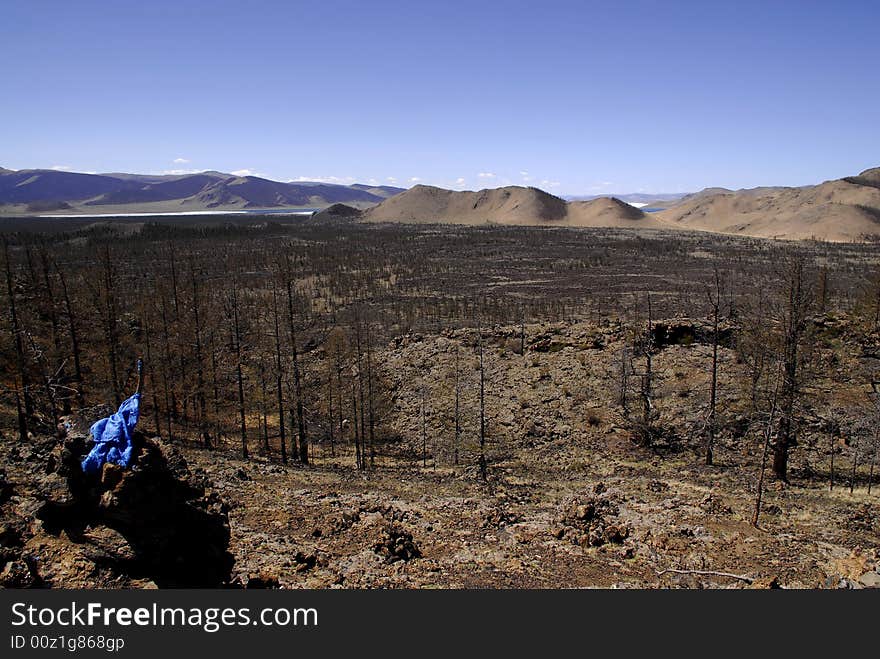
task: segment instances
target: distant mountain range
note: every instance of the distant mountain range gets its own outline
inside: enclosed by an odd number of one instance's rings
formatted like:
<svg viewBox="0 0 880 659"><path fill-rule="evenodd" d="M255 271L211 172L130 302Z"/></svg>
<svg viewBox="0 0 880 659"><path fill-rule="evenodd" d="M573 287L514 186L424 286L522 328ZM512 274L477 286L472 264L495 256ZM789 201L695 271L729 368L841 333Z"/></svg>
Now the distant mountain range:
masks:
<svg viewBox="0 0 880 659"><path fill-rule="evenodd" d="M362 184L338 185L316 182L279 182L252 176L242 177L215 171L184 175L86 174L51 170L0 170L0 215L58 212L66 214L110 214L114 213L295 208L326 209L315 216L317 221L482 224L600 227L634 227L673 230L694 230L772 238L856 241L880 239L880 168L865 170L859 174L804 187L762 187L737 191L714 187L690 194L643 195L559 198L537 188L513 186L475 191L454 191L420 184L409 189ZM635 206L644 205L657 212L644 212Z"/></svg>
<svg viewBox="0 0 880 659"><path fill-rule="evenodd" d="M300 207L319 208L342 202L360 207L373 205L392 195L402 192L403 188L357 184L349 186L314 182L279 182L252 176L239 176L213 171L182 175L145 175L121 173L101 174L88 174L51 170L9 170L0 168L0 210L6 214L58 210L74 213L150 212L292 208Z"/></svg>

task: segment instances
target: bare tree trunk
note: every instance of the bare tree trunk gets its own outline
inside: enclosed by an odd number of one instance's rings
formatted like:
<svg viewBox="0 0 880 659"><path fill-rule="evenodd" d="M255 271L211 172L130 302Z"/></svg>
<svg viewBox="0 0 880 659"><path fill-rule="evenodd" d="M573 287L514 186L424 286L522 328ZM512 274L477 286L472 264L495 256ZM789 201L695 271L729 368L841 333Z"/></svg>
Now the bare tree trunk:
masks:
<svg viewBox="0 0 880 659"><path fill-rule="evenodd" d="M853 451L852 462L852 467L849 491L851 495L854 493L854 489L855 481L857 476L858 454L858 440L853 439L852 447Z"/></svg>
<svg viewBox="0 0 880 659"><path fill-rule="evenodd" d="M653 405L654 394L653 383L653 361L654 343L652 302L649 294L647 300L648 317L647 322L647 330L644 343L645 370L641 377L640 393L643 405L641 425L642 441L645 446L652 446L654 439L653 418L654 420Z"/></svg>
<svg viewBox="0 0 880 659"><path fill-rule="evenodd" d="M61 346L60 327L54 290L51 280L49 260L45 248L41 246L39 253L41 268L42 280L46 296L46 307L50 322L54 352L48 365L50 373L55 373L51 376L54 381L62 382L66 381L65 372L65 365L67 360L63 357L63 351ZM65 395L61 401L63 412L68 415L71 410L69 396ZM54 364L59 364L56 369Z"/></svg>
<svg viewBox="0 0 880 659"><path fill-rule="evenodd" d="M715 281L714 295L709 294L712 311L713 334L712 339L712 357L709 412L707 422L707 439L705 461L707 465L712 465L714 457L714 446L716 431L717 380L718 370L719 325L722 296L720 275L716 267L714 271Z"/></svg>
<svg viewBox="0 0 880 659"><path fill-rule="evenodd" d="M241 345L241 332L239 322L239 315L236 286L233 281L231 298L233 315L233 346L236 359L236 368L239 408L240 426L242 455L244 459L249 459L248 451L247 434L243 380Z"/></svg>
<svg viewBox="0 0 880 659"><path fill-rule="evenodd" d="M360 434L362 451L361 458L361 467L366 470L366 409L364 391L362 360L363 356L361 338L361 318L359 309L356 318L355 326L356 346L356 355L357 375L360 416Z"/></svg>
<svg viewBox="0 0 880 659"><path fill-rule="evenodd" d="M788 276L788 300L785 311L784 327L782 402L780 418L779 436L774 446L773 468L774 476L786 483L789 452L790 447L796 444L795 429L795 405L800 392L800 374L799 370L800 350L806 332L808 311L810 307L810 292L804 284L803 261L797 260L791 264Z"/></svg>
<svg viewBox="0 0 880 659"><path fill-rule="evenodd" d="M479 370L480 374L480 449L479 464L480 476L483 481L487 481L487 463L485 450L486 440L485 401L485 384L484 361L482 331L481 324L478 323Z"/></svg>
<svg viewBox="0 0 880 659"><path fill-rule="evenodd" d="M368 402L368 415L369 419L368 429L369 433L368 437L370 466L372 470L375 466L375 417L373 387L372 358L372 337L369 321L366 326L366 337L367 349L366 354L367 370Z"/></svg>
<svg viewBox="0 0 880 659"><path fill-rule="evenodd" d="M344 388L342 378L342 368L340 354L337 351L336 358L337 390L338 412L338 436L340 443L344 443L344 421L343 417L344 401Z"/></svg>
<svg viewBox="0 0 880 659"><path fill-rule="evenodd" d="M352 425L354 433L354 439L356 459L356 468L359 470L363 469L363 459L360 441L358 422L358 412L355 380L352 378L351 385Z"/></svg>
<svg viewBox="0 0 880 659"><path fill-rule="evenodd" d="M197 383L196 396L196 402L198 406L199 426L205 448L211 448L210 434L207 428L207 417L202 349L200 309L200 297L194 262L191 256L190 261L190 269L193 304L194 338Z"/></svg>
<svg viewBox="0 0 880 659"><path fill-rule="evenodd" d="M333 365L328 353L327 358L328 395L327 397L328 415L328 423L329 437L331 452L331 457L335 457L334 423L333 408Z"/></svg>
<svg viewBox="0 0 880 659"><path fill-rule="evenodd" d="M171 356L170 341L167 309L165 297L160 295L163 327L163 350L164 354L163 377L163 385L165 401L165 411L168 441L172 441L173 437L172 430L172 420L175 414L176 402L174 398L174 393L170 390L169 383L168 370L172 365Z"/></svg>
<svg viewBox="0 0 880 659"><path fill-rule="evenodd" d="M103 255L105 298L105 323L108 348L108 357L110 368L110 374L114 400L117 407L121 404L122 400L118 374L118 349L116 297L114 288L113 269L109 245L105 245Z"/></svg>
<svg viewBox="0 0 880 659"><path fill-rule="evenodd" d="M220 400L218 376L216 336L214 328L209 333L210 338L209 345L210 349L211 367L212 392L214 420L213 426L214 430L214 439L219 444L223 435L223 426L222 421Z"/></svg>
<svg viewBox="0 0 880 659"><path fill-rule="evenodd" d="M421 427L422 449L422 456L423 468L425 468L427 463L427 438L426 425L425 402L425 385L422 383L420 394L420 409Z"/></svg>
<svg viewBox="0 0 880 659"><path fill-rule="evenodd" d="M264 356L261 354L259 368L260 380L262 428L263 450L265 455L269 456L271 452L270 453L268 426L268 420L267 387L265 361Z"/></svg>
<svg viewBox="0 0 880 659"><path fill-rule="evenodd" d="M764 480L773 426L775 419L777 404L777 398L779 387L779 381L778 378L773 395L767 422L764 431L764 438L761 463L757 487L755 507L752 522L753 526L758 528L762 501Z"/></svg>
<svg viewBox="0 0 880 659"><path fill-rule="evenodd" d="M628 401L630 359L629 349L625 342L620 351L619 385L618 398L618 403L622 410L624 416L628 417L630 413Z"/></svg>
<svg viewBox="0 0 880 659"><path fill-rule="evenodd" d="M829 491L833 491L834 483L834 479L835 471L834 473L835 464L834 460L835 456L835 450L836 446L835 435L833 430L829 433L830 445L830 470Z"/></svg>
<svg viewBox="0 0 880 659"><path fill-rule="evenodd" d="M18 319L14 286L7 241L4 236L3 243L7 292L9 303L8 307L10 322L10 329L14 342L18 372L18 378L20 382L24 406L23 413L19 413L19 426L23 439L27 438L28 419L33 415L33 404L30 392L30 383L27 371L21 330Z"/></svg>
<svg viewBox="0 0 880 659"><path fill-rule="evenodd" d="M157 393L158 387L156 383L154 375L155 371L153 366L151 341L150 324L144 319L144 325L146 352L146 360L149 367L149 371L151 380L150 389L153 413L156 436L161 436L160 412L159 405L157 398Z"/></svg>
<svg viewBox="0 0 880 659"><path fill-rule="evenodd" d="M299 363L294 318L292 281L288 278L287 285L287 290L289 321L289 328L293 371L297 429L298 437L300 462L306 466L309 462L309 450L305 427Z"/></svg>
<svg viewBox="0 0 880 659"><path fill-rule="evenodd" d="M460 415L460 378L459 355L459 348L456 344L455 361L455 384L454 417L455 429L453 449L454 465L458 466L459 462L459 449L461 432Z"/></svg>
<svg viewBox="0 0 880 659"><path fill-rule="evenodd" d="M281 342L280 325L276 285L273 280L272 294L273 298L274 342L275 353L276 385L276 391L279 419L280 445L281 459L283 464L287 464L286 431L284 413L283 382L283 365L281 349Z"/></svg>
<svg viewBox="0 0 880 659"><path fill-rule="evenodd" d="M67 318L71 342L71 350L73 354L74 364L74 371L77 387L76 393L77 401L80 409L85 407L84 383L81 365L81 354L76 325L76 321L74 315L65 275L56 263L52 262L58 275L62 288L62 293L65 306L65 314Z"/></svg>

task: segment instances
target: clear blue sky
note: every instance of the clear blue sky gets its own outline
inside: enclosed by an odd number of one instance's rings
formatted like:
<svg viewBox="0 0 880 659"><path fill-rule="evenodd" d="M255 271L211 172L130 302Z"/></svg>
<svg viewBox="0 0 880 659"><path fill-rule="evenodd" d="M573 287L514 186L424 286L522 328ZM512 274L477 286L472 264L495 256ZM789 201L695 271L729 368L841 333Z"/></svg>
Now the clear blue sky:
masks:
<svg viewBox="0 0 880 659"><path fill-rule="evenodd" d="M410 184L417 182L472 189L512 183L537 185L557 193L685 191L715 185L736 188L768 184L799 185L851 174L880 163L880 1L653 2L643 1L561 2L553 0L390 2L381 1L86 1L0 0L0 165L10 168L63 167L78 171L246 170L282 181L299 178Z"/></svg>

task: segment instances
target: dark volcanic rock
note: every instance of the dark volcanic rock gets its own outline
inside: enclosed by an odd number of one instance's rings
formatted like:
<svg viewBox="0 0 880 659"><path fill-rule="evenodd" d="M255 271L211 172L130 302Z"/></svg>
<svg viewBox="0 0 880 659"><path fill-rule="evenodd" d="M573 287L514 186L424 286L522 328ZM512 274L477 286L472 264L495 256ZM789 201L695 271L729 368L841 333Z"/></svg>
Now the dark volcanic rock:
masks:
<svg viewBox="0 0 880 659"><path fill-rule="evenodd" d="M158 440L136 434L137 458L129 470L106 463L99 475L89 476L82 472L80 463L88 447L82 436L73 434L53 453L48 463L55 470L35 478L36 497L40 502L35 514L47 534L72 541L77 553L95 564L132 577L149 579L161 587L216 587L229 582L233 561L228 549L230 533L226 507L203 474L191 472L185 460L175 448ZM21 581L19 568L7 581L13 586Z"/></svg>
<svg viewBox="0 0 880 659"><path fill-rule="evenodd" d="M400 560L407 561L421 557L421 552L414 542L412 534L408 532L399 525L391 523L383 529L382 536L379 542L375 544L373 548L375 552L383 556L388 564Z"/></svg>

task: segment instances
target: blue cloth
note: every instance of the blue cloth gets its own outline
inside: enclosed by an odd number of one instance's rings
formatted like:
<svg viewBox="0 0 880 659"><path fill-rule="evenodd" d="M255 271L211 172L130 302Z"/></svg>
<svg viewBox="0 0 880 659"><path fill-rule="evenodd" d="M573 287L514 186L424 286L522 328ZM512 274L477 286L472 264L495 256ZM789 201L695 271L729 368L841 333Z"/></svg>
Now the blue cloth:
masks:
<svg viewBox="0 0 880 659"><path fill-rule="evenodd" d="M139 418L140 394L136 393L121 404L118 411L109 417L100 420L92 425L90 431L94 441L94 446L82 463L82 470L88 474L95 474L99 472L105 462L110 462L127 468L132 461L134 448L132 434Z"/></svg>

